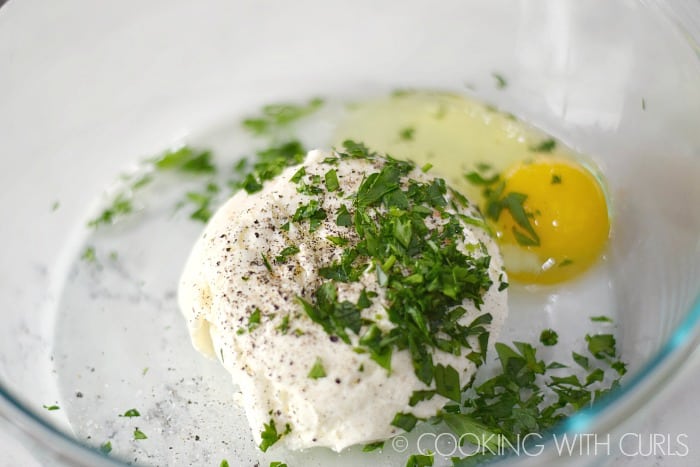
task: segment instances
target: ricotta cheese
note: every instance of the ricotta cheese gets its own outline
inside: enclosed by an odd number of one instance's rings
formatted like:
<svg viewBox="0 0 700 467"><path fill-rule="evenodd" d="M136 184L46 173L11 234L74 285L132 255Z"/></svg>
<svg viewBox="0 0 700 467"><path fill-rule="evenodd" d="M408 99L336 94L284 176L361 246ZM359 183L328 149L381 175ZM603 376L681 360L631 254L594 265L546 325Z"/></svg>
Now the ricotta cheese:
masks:
<svg viewBox="0 0 700 467"><path fill-rule="evenodd" d="M338 451L352 445L386 439L402 431L391 423L397 413L411 414L418 418L430 418L449 401L439 394L410 406L409 401L414 392L435 389L435 382L426 385L417 375L409 349L393 349L389 370L381 365L359 343L370 322L385 334L397 326L389 316L386 286L380 285L377 266L370 264L355 282L336 282L338 302L357 303L364 295L373 297L370 305L360 309L362 328L358 334L347 328L346 341L313 320L298 299L314 304L316 291L327 279L320 274L321 269L341 260L346 247L362 240L355 230L338 224L337 214L344 205L352 212L351 196L371 174L379 171L387 163L387 158L338 158L336 153L312 150L301 166L289 167L255 194L239 191L217 211L194 246L179 283L179 302L196 350L220 360L241 392L241 399L256 442L261 443L261 434L272 421L282 443L292 450L322 446ZM481 306L467 299L460 305L467 311L458 320L464 327L486 312L493 318L484 326L492 343L507 314L506 278L496 244L479 222L481 216L471 205L456 203L454 193L447 189L445 211L460 215L463 233L454 237L458 250L475 258L489 256L488 275L493 284L483 292ZM430 347L433 364L456 369L462 385L469 383L477 368L465 349L458 354ZM291 221L300 208L316 202L327 216L318 216L312 229L309 220ZM400 180L404 188L410 179L428 183L436 178L415 168ZM443 227L446 221L436 212L424 219L429 230ZM335 170L339 187L330 191L323 181L330 168ZM320 365L326 376L309 375L314 365ZM302 189L316 183L321 192ZM478 350L477 336L472 336L469 341Z"/></svg>

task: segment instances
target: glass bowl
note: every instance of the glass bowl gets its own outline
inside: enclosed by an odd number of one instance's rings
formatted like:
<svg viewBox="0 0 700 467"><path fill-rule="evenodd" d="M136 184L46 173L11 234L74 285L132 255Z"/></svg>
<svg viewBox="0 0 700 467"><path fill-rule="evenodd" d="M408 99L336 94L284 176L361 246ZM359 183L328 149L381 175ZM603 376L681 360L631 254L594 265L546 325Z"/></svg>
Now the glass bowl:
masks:
<svg viewBox="0 0 700 467"><path fill-rule="evenodd" d="M190 1L114 2L13 0L0 9L0 151L3 157L0 236L6 244L0 276L0 302L6 320L0 330L0 412L4 429L21 439L37 462L49 465L189 464L214 465L227 456L233 465L273 460L250 449L248 424L230 402L231 383L216 363L205 361L192 350L174 298L179 270L200 227L173 220L172 226L150 220L150 213L169 219L170 212L142 210L138 226L120 226L96 239L85 226L120 173L130 170L140 159L185 142L205 143L224 153L238 155L246 143L228 135L240 117L270 102L321 96L349 100L382 94L398 88L436 89L471 94L540 128L594 159L606 178L613 211L613 231L604 266L606 280L579 284L579 296L562 289L546 292L548 303L569 302L571 311L559 313L551 306L528 314L512 309L505 335L520 339L519 327L536 316L542 326L575 332L581 321L599 312L586 308L602 296L612 306L619 348L630 369L620 388L605 400L574 415L543 439L539 455L500 458L502 464L535 465L592 461L588 456L561 456L552 443L552 436L577 433L620 434L636 414L645 412L666 380L681 369L700 338L700 76L700 6L691 1L442 1L374 2ZM363 458L322 453L274 453L295 465L356 465ZM99 243L97 267L87 268L78 261L91 241ZM364 461L374 465L396 465L396 452ZM138 420L117 416L137 405L143 414ZM130 438L137 427L150 434L148 442ZM494 73L508 78L505 90L494 85ZM107 457L99 449L109 439L115 451Z"/></svg>

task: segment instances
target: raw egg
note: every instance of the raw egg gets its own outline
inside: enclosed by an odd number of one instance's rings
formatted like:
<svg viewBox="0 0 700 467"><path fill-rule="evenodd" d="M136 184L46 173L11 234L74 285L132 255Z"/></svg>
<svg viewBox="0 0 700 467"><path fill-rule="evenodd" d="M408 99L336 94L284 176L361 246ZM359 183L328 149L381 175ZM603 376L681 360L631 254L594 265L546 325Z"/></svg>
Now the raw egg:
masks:
<svg viewBox="0 0 700 467"><path fill-rule="evenodd" d="M563 158L541 156L532 160L519 163L504 172L500 204L497 208L495 226L509 277L517 282L548 284L564 281L578 275L600 259L609 237L610 223L605 193L599 181L588 169L573 161Z"/></svg>

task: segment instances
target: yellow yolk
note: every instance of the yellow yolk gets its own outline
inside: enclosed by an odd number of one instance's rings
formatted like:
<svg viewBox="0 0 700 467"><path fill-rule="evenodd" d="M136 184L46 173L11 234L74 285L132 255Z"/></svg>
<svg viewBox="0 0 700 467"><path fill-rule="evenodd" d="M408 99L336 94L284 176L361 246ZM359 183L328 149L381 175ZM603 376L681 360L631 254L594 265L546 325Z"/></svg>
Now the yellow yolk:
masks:
<svg viewBox="0 0 700 467"><path fill-rule="evenodd" d="M528 233L514 218L510 209L502 209L495 226L504 258L505 266L510 278L519 282L549 284L566 280L584 271L600 258L609 236L610 225L605 194L600 184L590 171L572 161L561 158L541 157L534 160L518 164L504 173L505 186L502 193L506 196L510 193L519 193L527 196L521 204L539 241Z"/></svg>

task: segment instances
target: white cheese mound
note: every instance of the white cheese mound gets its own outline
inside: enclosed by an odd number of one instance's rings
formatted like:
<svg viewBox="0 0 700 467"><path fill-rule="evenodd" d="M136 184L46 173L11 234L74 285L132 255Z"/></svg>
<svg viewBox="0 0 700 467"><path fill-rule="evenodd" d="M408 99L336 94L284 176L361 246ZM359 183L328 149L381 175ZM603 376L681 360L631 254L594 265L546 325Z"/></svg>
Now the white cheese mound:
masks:
<svg viewBox="0 0 700 467"><path fill-rule="evenodd" d="M287 423L292 430L279 441L292 450L322 446L338 451L355 444L386 439L402 431L390 423L398 412L411 413L420 418L432 417L449 400L439 395L410 407L409 399L414 391L432 389L417 378L409 351L394 349L390 373L371 359L369 353L355 352L359 337L348 329L352 346L329 334L306 314L295 297L302 297L312 304L315 290L326 280L319 276L319 268L340 259L344 247L327 240L327 236L345 236L351 243L359 241L356 234L348 235L349 228L336 226L337 212L341 203L351 208L351 202L343 198L357 191L364 177L381 169L386 160L344 159L332 167L322 161L333 154L315 150L308 154L303 164L307 182L315 174L322 178L331 167L336 169L342 194L323 192L321 206L329 214L316 231L309 233L309 222L290 222L288 231L279 228L291 219L298 207L318 197L298 193L296 184L290 180L300 167L289 167L257 193L238 192L217 211L196 243L186 264L179 287L179 304L187 321L193 344L200 352L219 359L232 376L242 395L243 404L256 442L260 443L264 425L273 420L278 433L284 432ZM507 294L497 289L505 277L496 243L482 228L464 223L464 241L458 241L458 247L463 253L478 256L486 253L491 256L489 272L493 285L486 291L479 311L470 300L462 303L467 312L459 322L465 326L484 313L490 313L494 320L486 326L492 343L507 314ZM385 333L394 327L385 310L385 295L374 271L367 271L357 283L338 283L338 301L347 300L355 304L362 289L378 293L371 306L361 311L362 317L374 321ZM466 358L467 350L458 356L431 348L433 363L453 366L459 373L461 384L469 383L476 370L475 364ZM327 376L315 379L307 375L319 358ZM283 263L274 260L290 244L300 249ZM408 176L423 182L434 180L433 176L414 169ZM442 220L436 215L425 220L429 228L439 226ZM481 217L471 208L459 209L468 217ZM259 324L249 324L255 313L260 316Z"/></svg>

